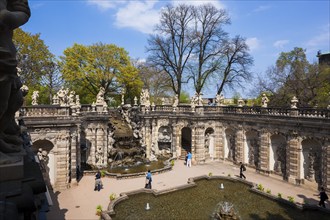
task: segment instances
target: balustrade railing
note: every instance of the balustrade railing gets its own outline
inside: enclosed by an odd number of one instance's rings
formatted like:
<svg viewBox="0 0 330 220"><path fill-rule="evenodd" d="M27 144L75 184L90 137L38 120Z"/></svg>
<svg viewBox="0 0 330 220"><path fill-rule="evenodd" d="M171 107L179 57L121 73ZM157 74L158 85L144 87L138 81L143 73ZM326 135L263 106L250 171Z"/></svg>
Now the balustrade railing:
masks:
<svg viewBox="0 0 330 220"><path fill-rule="evenodd" d="M175 107L168 105L158 105L151 108L149 108L147 112L145 106L141 106L141 114L167 114L171 113L180 114L190 114L188 115L196 114L209 116L214 115L239 114L276 116L289 117L319 118L330 118L330 109L308 108L299 108L295 109L285 108L275 108L253 107L245 106L241 107L233 106L198 106L193 108L189 105L179 105ZM76 107L52 105L40 105L36 106L30 106L22 107L20 111L22 116L31 117L39 117L43 116L49 117L86 115L90 114L95 113L97 109L91 105L82 105L78 110ZM117 109L108 108L108 111L104 112L104 110L98 113L107 114Z"/></svg>

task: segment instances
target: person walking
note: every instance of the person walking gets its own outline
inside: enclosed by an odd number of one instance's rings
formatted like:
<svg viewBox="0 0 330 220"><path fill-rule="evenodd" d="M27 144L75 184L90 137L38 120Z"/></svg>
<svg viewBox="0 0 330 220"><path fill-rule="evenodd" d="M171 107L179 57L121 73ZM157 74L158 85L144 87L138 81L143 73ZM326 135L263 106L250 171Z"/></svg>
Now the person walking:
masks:
<svg viewBox="0 0 330 220"><path fill-rule="evenodd" d="M328 200L328 197L325 191L324 187L321 187L321 189L319 195L320 198L319 205L320 206L324 208L326 208L325 203L326 200Z"/></svg>
<svg viewBox="0 0 330 220"><path fill-rule="evenodd" d="M150 189L153 187L151 186L152 178L151 172L149 169L146 175L146 182L145 187L146 189Z"/></svg>
<svg viewBox="0 0 330 220"><path fill-rule="evenodd" d="M95 176L95 184L94 191L101 191L99 190L104 187L103 186L101 179L101 173L102 172L98 171Z"/></svg>
<svg viewBox="0 0 330 220"><path fill-rule="evenodd" d="M240 162L240 178L242 178L246 179L245 175L242 173L247 170L246 169L246 168L242 162Z"/></svg>
<svg viewBox="0 0 330 220"><path fill-rule="evenodd" d="M191 152L188 152L187 157L187 161L186 165L187 167L191 167L191 164L192 156Z"/></svg>

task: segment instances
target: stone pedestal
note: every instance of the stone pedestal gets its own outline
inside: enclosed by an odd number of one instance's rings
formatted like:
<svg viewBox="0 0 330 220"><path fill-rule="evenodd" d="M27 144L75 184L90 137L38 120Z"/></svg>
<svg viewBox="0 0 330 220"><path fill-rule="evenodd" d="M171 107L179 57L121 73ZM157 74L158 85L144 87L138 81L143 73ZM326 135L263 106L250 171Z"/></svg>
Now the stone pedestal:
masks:
<svg viewBox="0 0 330 220"><path fill-rule="evenodd" d="M21 159L19 162L8 164L0 165L0 182L14 180L22 179L24 175L24 165L23 158L21 155Z"/></svg>

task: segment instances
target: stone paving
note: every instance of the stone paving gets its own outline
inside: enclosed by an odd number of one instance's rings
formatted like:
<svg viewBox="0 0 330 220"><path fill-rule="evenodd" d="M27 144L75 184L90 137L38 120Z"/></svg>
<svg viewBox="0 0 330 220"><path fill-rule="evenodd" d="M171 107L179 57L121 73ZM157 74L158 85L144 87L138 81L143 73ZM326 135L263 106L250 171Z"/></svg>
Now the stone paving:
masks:
<svg viewBox="0 0 330 220"><path fill-rule="evenodd" d="M145 177L126 179L102 178L104 188L100 191L94 191L94 176L90 176L84 175L79 182L79 183L66 190L59 192L50 192L54 203L47 215L47 220L59 220L63 219L70 220L96 220L100 218L95 214L97 205L101 205L105 211L109 204L109 197L111 193L115 193L118 197L120 193L139 189L144 187L145 181ZM159 174L153 176L153 181L152 188L155 190L162 190L186 184L189 178L204 175L208 175L211 171L213 175L223 175L228 176L228 174L235 178L239 178L239 167L226 162L221 162L217 161L211 162L201 165L194 165L190 168L186 167L181 160L176 160L172 171ZM297 203L307 202L310 204L318 204L319 199L317 195L319 193L314 186L314 189L305 185L301 186L294 185L275 177L269 177L256 173L254 169L248 169L244 173L248 181L258 184L262 184L266 190L270 188L272 195L282 194L282 198L286 198L291 195ZM326 206L330 208L329 202Z"/></svg>

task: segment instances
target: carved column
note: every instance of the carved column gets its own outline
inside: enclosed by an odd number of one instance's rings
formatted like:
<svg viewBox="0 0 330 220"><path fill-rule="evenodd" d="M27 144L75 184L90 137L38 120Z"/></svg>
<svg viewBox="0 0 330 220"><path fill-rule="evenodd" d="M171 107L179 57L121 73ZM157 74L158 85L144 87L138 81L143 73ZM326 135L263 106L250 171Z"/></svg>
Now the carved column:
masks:
<svg viewBox="0 0 330 220"><path fill-rule="evenodd" d="M234 163L237 162L235 163L243 162L244 145L244 139L245 141L244 135L244 131L242 126L239 126L238 130L236 132L236 144L235 149L235 159Z"/></svg>
<svg viewBox="0 0 330 220"><path fill-rule="evenodd" d="M96 146L95 152L96 154L95 160L96 158L96 164L99 166L105 166L106 164L106 150L105 139L105 135L104 128L100 125L99 124L96 130L96 141L94 142Z"/></svg>
<svg viewBox="0 0 330 220"><path fill-rule="evenodd" d="M68 185L69 181L69 166L70 168L69 161L70 155L69 142L68 138L69 136L66 132L61 132L57 137L56 141L57 151L56 160L57 158L56 169L57 176L56 179L55 188L58 189L66 189Z"/></svg>
<svg viewBox="0 0 330 220"><path fill-rule="evenodd" d="M145 122L145 136L146 152L146 157L149 158L150 158L151 152L151 144L152 144L150 124L150 119L146 119Z"/></svg>
<svg viewBox="0 0 330 220"><path fill-rule="evenodd" d="M172 144L171 142L172 146L172 149L173 157L179 157L181 155L181 151L179 150L181 150L179 146L180 146L180 141L181 133L179 127L179 126L176 122L172 122Z"/></svg>
<svg viewBox="0 0 330 220"><path fill-rule="evenodd" d="M78 126L77 124L77 138L76 153L76 164L77 162L76 166L80 166L78 167L81 168L81 142L80 144L81 136L81 130L80 125L81 127L80 123Z"/></svg>
<svg viewBox="0 0 330 220"><path fill-rule="evenodd" d="M71 159L70 157L71 163L71 183L73 184L77 183L76 176L77 158L77 136L74 130L74 133L71 134Z"/></svg>
<svg viewBox="0 0 330 220"><path fill-rule="evenodd" d="M298 178L298 174L299 158L299 154L298 150L299 148L300 142L297 136L296 132L292 132L292 133L289 138L288 144L289 156L289 160L287 161L288 171L289 171L288 175L288 181L292 183L297 184L300 182Z"/></svg>
<svg viewBox="0 0 330 220"><path fill-rule="evenodd" d="M87 128L86 131L86 140L89 140L86 143L89 152L88 157L86 162L89 164L95 164L95 132L94 134L95 129L91 128Z"/></svg>
<svg viewBox="0 0 330 220"><path fill-rule="evenodd" d="M214 135L215 139L214 141L215 153L215 159L224 159L224 147L223 132L223 128L221 124L222 123L217 122L215 125L215 131Z"/></svg>
<svg viewBox="0 0 330 220"><path fill-rule="evenodd" d="M205 129L204 124L200 123L198 123L194 129L192 131L192 142L195 142L193 143L192 144L192 151L193 159L195 159L196 163L199 164L204 163L205 161L205 157L204 140L205 142L204 131Z"/></svg>
<svg viewBox="0 0 330 220"><path fill-rule="evenodd" d="M151 141L153 146L154 146L155 154L157 155L159 154L158 139L158 130L157 121L158 120L154 119L152 121Z"/></svg>
<svg viewBox="0 0 330 220"><path fill-rule="evenodd" d="M270 134L267 130L263 129L262 129L260 133L260 137L259 160L260 161L258 170L263 173L265 174L269 174L269 157L270 139Z"/></svg>
<svg viewBox="0 0 330 220"><path fill-rule="evenodd" d="M326 186L326 191L329 192L330 192L330 139L326 138L324 142L324 146L322 148L322 152L324 160L324 163L321 165L325 168L321 171L323 171L323 175L321 176L325 177L321 179L323 179L323 185Z"/></svg>

